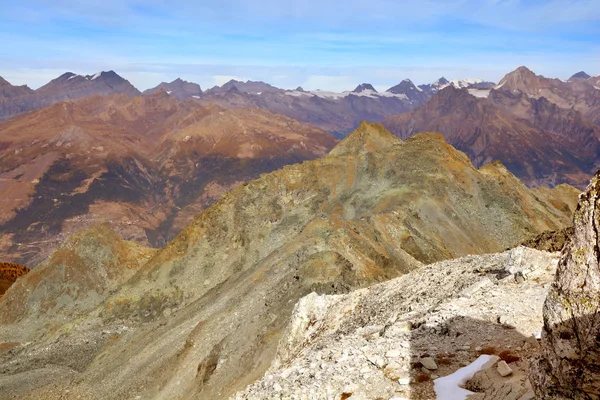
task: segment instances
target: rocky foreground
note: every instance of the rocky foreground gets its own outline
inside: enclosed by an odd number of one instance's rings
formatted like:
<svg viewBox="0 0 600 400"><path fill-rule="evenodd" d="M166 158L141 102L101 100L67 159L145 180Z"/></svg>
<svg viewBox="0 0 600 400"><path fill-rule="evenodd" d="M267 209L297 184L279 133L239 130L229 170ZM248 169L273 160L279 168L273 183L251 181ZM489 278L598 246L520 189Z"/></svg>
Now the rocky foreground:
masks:
<svg viewBox="0 0 600 400"><path fill-rule="evenodd" d="M558 254L519 247L503 253L467 257L432 264L393 280L344 295L322 296L312 293L297 304L289 328L281 341L273 364L262 379L236 395L234 399L434 399L433 381L473 362L482 354L497 354L508 363L511 373L503 378L495 368L488 374L479 373L468 386L476 395L472 399L532 399L533 393L527 377L529 359L540 351L534 334L542 329L542 307L556 269Z"/></svg>
<svg viewBox="0 0 600 400"><path fill-rule="evenodd" d="M400 280L387 283L394 289L386 296L385 285L365 289L364 299L353 294L330 310L331 316L308 327L315 341L334 327L347 352L322 354L315 346L308 357L322 355L322 362L360 360L354 355L373 338L381 341L368 352L377 358L346 373L354 383L382 384L366 393L399 396L405 379L428 380L417 361L427 368L428 357L439 366L439 375L470 361L486 346L496 346L495 353L521 346L531 331L541 330L541 305L546 289L525 276L530 265L550 265L552 256L522 249L523 267L510 267L521 258L520 252L443 261L472 254L498 253L546 230L557 230L569 226L578 194L574 188L528 189L499 162L476 169L463 152L458 152L438 134L426 133L401 141L380 125L364 123L325 157L296 164L262 176L223 195L162 249L153 250L122 240L107 227L93 228L72 236L41 265L15 283L0 300L0 398L41 399L226 399L263 377L266 370L291 362L304 341L302 329L292 330L291 339L281 341L297 301L312 292L339 295L409 274ZM335 370L323 370L320 381L337 390ZM531 314L518 331L507 327L521 322L520 318L497 321L499 309L501 318ZM427 399L431 394L431 383L423 382L417 387ZM252 398L279 396L280 391L249 393ZM281 393L303 393L281 380ZM315 376L320 370L310 362L302 367ZM327 391L307 393L310 399L329 395ZM357 333L360 326L379 327L371 332ZM538 298L538 309L508 308L533 306Z"/></svg>

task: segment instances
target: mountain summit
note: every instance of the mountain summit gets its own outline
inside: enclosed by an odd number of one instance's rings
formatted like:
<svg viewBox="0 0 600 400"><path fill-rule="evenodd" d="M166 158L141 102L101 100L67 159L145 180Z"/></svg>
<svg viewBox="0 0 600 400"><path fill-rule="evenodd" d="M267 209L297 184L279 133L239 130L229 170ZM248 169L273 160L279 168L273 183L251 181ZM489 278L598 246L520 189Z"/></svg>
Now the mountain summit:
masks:
<svg viewBox="0 0 600 400"><path fill-rule="evenodd" d="M200 85L177 78L173 81L169 83L163 82L153 88L147 90L143 92L144 95L148 95L153 93L159 90L163 90L170 95L175 97L181 100L192 97L199 97L202 95L202 91Z"/></svg>
<svg viewBox="0 0 600 400"><path fill-rule="evenodd" d="M366 91L370 91L376 93L377 93L377 91L371 84L367 83L363 83L359 85L353 90L353 93L360 93Z"/></svg>
<svg viewBox="0 0 600 400"><path fill-rule="evenodd" d="M584 71L580 71L569 78L569 82L570 81L586 80L590 78L592 77L585 72Z"/></svg>
<svg viewBox="0 0 600 400"><path fill-rule="evenodd" d="M329 154L332 156L356 155L383 151L402 144L403 142L380 124L376 124L363 121L354 131L334 147Z"/></svg>

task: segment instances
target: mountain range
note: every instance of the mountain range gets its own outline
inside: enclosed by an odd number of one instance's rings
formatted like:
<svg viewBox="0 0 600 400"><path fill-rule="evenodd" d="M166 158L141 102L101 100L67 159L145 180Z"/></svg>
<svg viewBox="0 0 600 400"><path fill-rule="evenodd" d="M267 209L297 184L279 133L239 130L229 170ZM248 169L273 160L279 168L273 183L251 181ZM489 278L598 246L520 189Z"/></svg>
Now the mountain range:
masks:
<svg viewBox="0 0 600 400"><path fill-rule="evenodd" d="M35 269L17 280L0 300L0 394L31 399L78 398L226 398L262 376L270 365L297 300L311 292L340 294L409 273L425 264L466 255L502 251L544 231L568 227L580 192L569 186L528 189L498 161L476 168L465 154L455 149L439 133L421 133L402 141L382 126L364 122L323 157L288 166L234 188L201 213L171 241L160 249L151 249L123 240L106 226L97 226L73 235ZM160 94L147 98L107 97L113 102L123 102L118 109L105 108L104 99L92 98L83 103L57 104L58 122L77 115L76 107L96 109L103 122L126 121L145 112L139 105L154 100L168 111L192 108L194 117L183 118L187 123L219 120L235 110L211 112ZM108 179L91 179L71 169L50 172L48 179L66 183L52 193L57 196L68 187L92 188L98 180L106 193L126 193L137 182L146 187L149 178L130 178L119 188ZM192 134L191 128L172 135L151 130L148 134L174 141ZM130 160L130 168L148 169L141 157ZM470 277L488 273L475 264L470 264ZM360 321L367 319L358 300L354 307ZM168 160L177 160L176 153L158 151ZM114 175L127 177L125 169L113 168ZM203 148L190 145L186 157ZM132 126L144 126L144 119L134 119ZM323 137L323 131L312 131L315 138ZM286 117L267 115L291 124ZM74 156L69 160L75 165L80 161ZM171 121L166 110L161 118ZM21 116L23 123L34 114ZM47 146L58 153L55 143Z"/></svg>
<svg viewBox="0 0 600 400"><path fill-rule="evenodd" d="M7 194L0 204L0 259L33 266L48 256L51 251L71 233L94 224L106 222L124 238L149 246L161 246L187 225L198 212L214 202L221 194L235 186L285 165L323 156L337 142L331 135L283 116L256 109L237 109L223 110L215 106L203 106L191 100L180 101L163 91L147 96L130 97L124 94L88 97L75 101L57 103L41 110L14 117L0 124L0 192ZM73 78L84 82L86 77Z"/></svg>
<svg viewBox="0 0 600 400"><path fill-rule="evenodd" d="M524 66L505 76L495 88L477 93L468 89L457 89L453 86L443 89L428 102L416 109L406 113L389 117L382 123L400 137L405 138L422 131L436 131L444 134L449 142L469 155L475 165L482 165L493 160L502 160L508 169L530 186L548 185L552 186L561 183L569 183L583 189L600 164L600 128L597 117L600 111L599 92L589 80L573 80L565 82L536 75Z"/></svg>

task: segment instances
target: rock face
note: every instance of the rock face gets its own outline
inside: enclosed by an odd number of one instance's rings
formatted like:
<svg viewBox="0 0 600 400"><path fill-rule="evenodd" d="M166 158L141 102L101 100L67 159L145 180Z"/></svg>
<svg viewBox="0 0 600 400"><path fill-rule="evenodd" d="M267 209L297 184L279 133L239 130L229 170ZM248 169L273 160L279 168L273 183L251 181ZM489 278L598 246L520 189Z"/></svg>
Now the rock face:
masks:
<svg viewBox="0 0 600 400"><path fill-rule="evenodd" d="M567 244L563 249L555 281L544 305L544 330L542 342L543 356L536 363L531 378L538 396L545 399L560 399L587 400L600 398L600 247L599 227L600 223L600 173L597 173L586 190L580 197L579 204L574 217L574 232Z"/></svg>
<svg viewBox="0 0 600 400"><path fill-rule="evenodd" d="M104 289L77 279L68 284L73 272L101 266L78 260L100 252L108 262L116 258L107 253L119 251L120 245L111 250L105 246L77 247L72 257L51 256L49 269L56 278L36 273L11 288L0 302L0 315L9 314L11 319L0 327L0 342L19 342L9 353L0 356L0 393L47 400L65 397L130 399L225 398L260 378L272 362L297 300L312 292L337 295L410 273L425 264L469 254L501 251L541 231L567 226L577 196L554 197L555 189L546 192L528 189L498 163L476 169L464 154L447 144L439 134L425 133L403 141L379 125L364 123L323 158L287 166L231 190L203 212L171 242L155 253L125 284ZM423 306L430 308L449 292L470 295L484 287L490 290L497 275L521 288L504 268L505 255L491 259L485 272L477 259L463 263L463 269L435 266L423 273L432 281L412 275L394 295L411 297L401 306L389 307L393 299L373 295L382 301L375 306L393 313ZM84 291L99 293L90 301L82 301L80 311L50 299L86 298ZM403 364L389 370L398 380L406 378ZM511 271L524 259L529 270L527 257L512 257ZM19 309L7 301L13 297L26 306ZM494 322L490 328L497 333L506 329ZM444 367L439 359L435 359L439 371ZM386 347L383 355L398 348ZM433 285L444 278L443 286ZM425 349L418 356L427 357Z"/></svg>

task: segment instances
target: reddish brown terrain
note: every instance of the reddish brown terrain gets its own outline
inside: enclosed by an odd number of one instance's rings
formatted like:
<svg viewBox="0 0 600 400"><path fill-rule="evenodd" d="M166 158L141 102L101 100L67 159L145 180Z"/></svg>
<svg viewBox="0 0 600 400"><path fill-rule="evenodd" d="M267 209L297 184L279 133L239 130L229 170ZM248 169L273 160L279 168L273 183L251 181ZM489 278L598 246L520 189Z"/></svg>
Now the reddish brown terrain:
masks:
<svg viewBox="0 0 600 400"><path fill-rule="evenodd" d="M563 108L544 97L537 98L518 90L504 90L522 82L516 77L509 74L499 86L499 90L491 90L487 97L476 97L464 89L456 89L450 86L442 90L427 103L415 110L387 118L384 125L403 139L422 131L436 131L444 134L449 143L469 155L475 165L480 166L494 160L501 160L509 170L530 186L548 185L552 186L562 183L568 183L583 189L600 163L600 127L582 112L571 108ZM517 70L514 74L520 75L522 71Z"/></svg>
<svg viewBox="0 0 600 400"><path fill-rule="evenodd" d="M282 116L255 109L235 109L224 111L214 106L201 106L191 100L179 101L163 91L150 96L130 98L126 95L94 96L75 101L58 103L38 111L21 115L0 124L0 192L9 194L0 201L0 256L5 260L33 266L46 257L53 248L71 233L105 221L124 238L147 245L160 246L170 239L200 211L210 205L225 191L247 180L285 165L323 156L337 141L329 134Z"/></svg>
<svg viewBox="0 0 600 400"><path fill-rule="evenodd" d="M8 288L20 277L28 273L30 269L22 265L11 263L0 262L0 297L2 297Z"/></svg>

